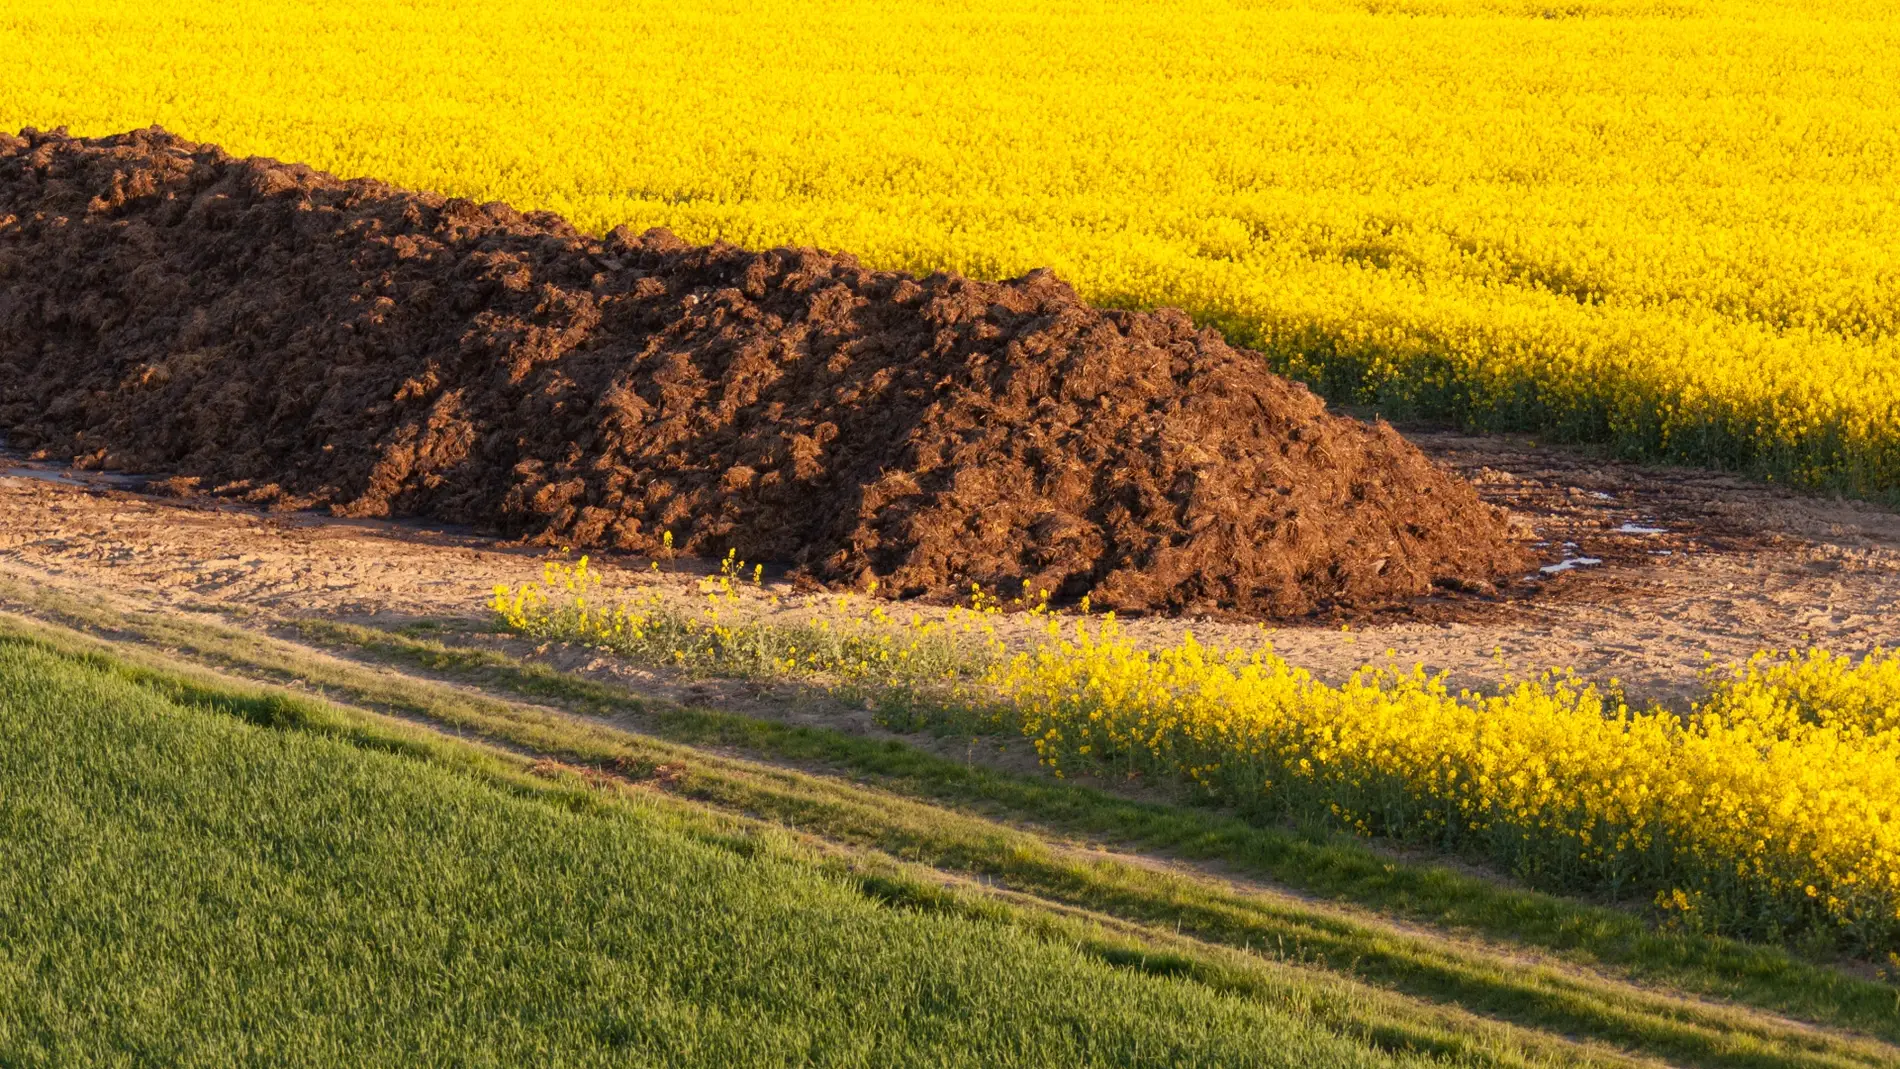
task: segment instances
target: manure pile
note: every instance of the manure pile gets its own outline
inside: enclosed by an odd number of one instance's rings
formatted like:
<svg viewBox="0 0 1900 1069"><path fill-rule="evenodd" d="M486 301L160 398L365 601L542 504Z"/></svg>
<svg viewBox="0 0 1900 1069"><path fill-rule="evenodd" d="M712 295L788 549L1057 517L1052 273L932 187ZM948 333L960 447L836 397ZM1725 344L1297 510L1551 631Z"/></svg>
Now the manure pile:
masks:
<svg viewBox="0 0 1900 1069"><path fill-rule="evenodd" d="M0 134L0 424L15 445L91 467L175 474L174 485L354 516L420 515L556 544L656 553L669 530L682 551L790 563L821 583L862 585L876 577L887 594L955 596L976 582L1014 592L1024 583L1119 610L1232 610L1285 616L1329 604L1372 604L1484 581L1521 563L1500 514L1389 429L1327 414L1318 398L1178 312L1099 311L1046 271L1002 283L867 270L850 257L811 250L688 246L664 231L585 237L556 216L411 192L261 159L237 159L154 129L101 139Z"/></svg>

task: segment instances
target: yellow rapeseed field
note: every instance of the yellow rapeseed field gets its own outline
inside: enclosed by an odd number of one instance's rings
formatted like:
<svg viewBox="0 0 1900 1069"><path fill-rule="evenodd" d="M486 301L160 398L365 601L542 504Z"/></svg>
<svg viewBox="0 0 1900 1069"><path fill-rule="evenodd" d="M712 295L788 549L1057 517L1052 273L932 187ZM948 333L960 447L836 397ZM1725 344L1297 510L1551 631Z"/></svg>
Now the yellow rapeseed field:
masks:
<svg viewBox="0 0 1900 1069"><path fill-rule="evenodd" d="M1748 467L1785 479L1876 494L1900 488L1900 15L1882 0L704 0L0 0L0 128L65 126L92 135L158 122L187 137L413 186L563 212L585 228L666 225L693 239L824 244L887 267L1007 276L1048 264L1099 302L1180 305L1341 398L1614 444L1631 453Z"/></svg>

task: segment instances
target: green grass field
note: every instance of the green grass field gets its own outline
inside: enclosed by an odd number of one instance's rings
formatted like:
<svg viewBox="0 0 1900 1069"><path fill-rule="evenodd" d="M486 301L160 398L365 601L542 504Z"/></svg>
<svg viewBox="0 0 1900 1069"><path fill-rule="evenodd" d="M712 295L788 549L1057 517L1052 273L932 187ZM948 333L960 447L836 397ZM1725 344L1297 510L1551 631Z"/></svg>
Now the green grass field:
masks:
<svg viewBox="0 0 1900 1069"><path fill-rule="evenodd" d="M0 579L0 1058L0 1065L133 1064L1129 1064L1593 1066L1880 1069L1900 1062L1900 988L1809 955L1655 926L1637 913L1518 888L1426 858L1397 858L1333 832L1255 825L1218 810L1117 797L1096 787L937 757L909 743L653 700L499 651L456 647L454 627L408 634L307 619L264 631L192 615L143 611Z"/></svg>
<svg viewBox="0 0 1900 1069"><path fill-rule="evenodd" d="M0 1064L279 1064L1006 1065L1220 1065L1377 1066L1401 1062L1270 1008L1193 983L1110 966L997 923L890 907L813 868L706 838L634 806L572 807L409 756L246 721L280 719L272 704L229 699L171 700L93 661L13 640L0 647L0 1060Z"/></svg>

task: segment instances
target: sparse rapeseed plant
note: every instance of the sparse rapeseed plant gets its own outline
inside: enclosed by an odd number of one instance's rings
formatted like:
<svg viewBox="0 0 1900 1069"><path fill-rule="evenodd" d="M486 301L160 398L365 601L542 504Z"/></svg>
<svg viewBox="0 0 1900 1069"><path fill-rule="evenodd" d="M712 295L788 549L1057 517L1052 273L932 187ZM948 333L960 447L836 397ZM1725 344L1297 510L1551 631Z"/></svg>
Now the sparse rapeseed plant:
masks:
<svg viewBox="0 0 1900 1069"><path fill-rule="evenodd" d="M1000 613L999 603L978 591L971 606L931 620L913 612L900 621L877 602L858 613L842 595L814 612L774 617L762 610L777 607L777 599L744 598L740 587L763 590L764 570L729 553L717 573L699 581L698 597L683 598L658 588L608 590L586 556L573 563L546 561L539 581L494 587L489 607L507 629L527 635L585 644L694 674L795 680L818 686L853 701L869 701L894 723L909 723L918 702L968 701L971 684L983 678L999 644L990 618Z"/></svg>
<svg viewBox="0 0 1900 1069"><path fill-rule="evenodd" d="M998 636L998 600L974 587L970 605L933 620L895 621L881 605L855 616L840 598L827 613L789 623L744 617L735 588L746 566L729 555L719 574L702 582L703 606L689 613L657 594L603 597L586 565L549 564L541 583L497 588L493 608L513 630L604 645L655 662L722 674L769 673L801 678L879 705L901 727L941 718L1020 731L1051 769L1184 779L1215 797L1261 815L1326 819L1361 834L1390 836L1487 856L1536 884L1650 897L1665 914L1701 929L1771 937L1820 932L1876 956L1900 946L1900 658L1877 653L1858 662L1821 651L1760 656L1741 666L1711 671L1709 699L1687 714L1630 708L1619 693L1556 672L1491 693L1452 690L1421 667L1368 666L1339 686L1326 685L1265 649L1204 646L1190 634L1162 649L1143 648L1123 634L1114 616L1059 617L1031 590L1012 604L1034 618L1013 645Z"/></svg>

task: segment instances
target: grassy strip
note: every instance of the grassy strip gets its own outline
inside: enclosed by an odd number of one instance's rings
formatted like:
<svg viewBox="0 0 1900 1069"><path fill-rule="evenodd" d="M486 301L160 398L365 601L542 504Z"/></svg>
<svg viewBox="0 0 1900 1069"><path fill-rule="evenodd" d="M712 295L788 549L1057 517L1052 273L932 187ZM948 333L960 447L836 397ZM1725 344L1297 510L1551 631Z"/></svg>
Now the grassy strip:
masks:
<svg viewBox="0 0 1900 1069"><path fill-rule="evenodd" d="M1214 991L1267 1004L1297 1019L1395 1053L1418 1052L1458 1065L1524 1067L1554 1064L1620 1066L1635 1064L1614 1052L1519 1032L1457 1011L1434 1008L1362 984L1077 910L1062 910L1023 896L943 885L941 874L870 853L834 854L816 860L878 902L966 919L1006 924L1122 969L1193 982ZM359 747L415 757L529 798L590 814L630 802L644 820L661 819L694 838L748 857L759 853L810 862L809 852L757 820L729 817L692 803L646 792L629 795L624 783L444 737L428 729L365 711L265 688L239 687L156 657L115 645L110 658L101 652L103 644L16 619L0 621L0 662L9 648L32 647L134 686L164 702L232 715L254 724L321 735ZM139 664L121 660L128 651Z"/></svg>
<svg viewBox="0 0 1900 1069"><path fill-rule="evenodd" d="M1276 1065L1374 1069L1417 1061L1372 1050L1288 1013L1199 984L1109 965L1014 928L946 911L892 910L857 887L765 851L726 851L625 806L596 805L579 814L425 761L372 750L315 733L258 731L257 717L315 719L309 706L185 685L193 705L166 698L166 680L128 681L100 662L17 640L0 643L0 829L0 901L41 906L0 910L0 1060L94 1061L125 1055L168 1064L333 1064L343 1061L700 1065Z"/></svg>
<svg viewBox="0 0 1900 1069"><path fill-rule="evenodd" d="M427 639L323 621L298 622L302 635L337 649L361 649L388 660L476 681L597 715L638 714L645 730L678 743L734 748L755 755L847 770L897 794L936 801L1061 832L1226 865L1308 894L1359 905L1412 920L1557 952L1567 960L1591 966L1609 966L1643 981L1730 999L1900 1041L1900 991L1799 959L1783 949L1655 928L1627 912L1509 887L1436 865L1396 862L1336 833L1261 827L1217 812L1127 800L1086 786L1012 774L935 757L903 744L717 711L645 703L617 688L493 651L453 647Z"/></svg>
<svg viewBox="0 0 1900 1069"><path fill-rule="evenodd" d="M1682 1061L1729 1065L1878 1064L1891 1060L1892 1051L1724 1009L1689 1002L1547 967L1527 967L1512 958L1340 915L1337 911L1264 895L1236 894L1210 881L1192 880L1115 860L1078 857L1021 831L827 779L721 759L655 743L599 725L410 679L327 663L289 646L246 633L177 620L116 618L120 624L136 623L154 639L265 670L350 689L351 696L593 764L673 764L678 777L674 788L734 810L765 815L838 840L859 843L928 864L982 875L1040 895L1153 924L1174 924L1196 934L1262 952L1347 969L1420 996L1449 1001L1513 1020L1604 1040ZM603 687L599 698L618 704L598 710L653 714L670 723L715 723L747 733L784 731L780 726L700 711L662 711ZM833 745L862 745L904 761L933 762L902 745L796 732L790 736ZM387 641L417 656L454 660L472 655L370 631L360 638ZM544 687L593 684L517 667ZM484 675L506 668L505 658L479 666ZM93 612L95 623L107 623L115 614Z"/></svg>

